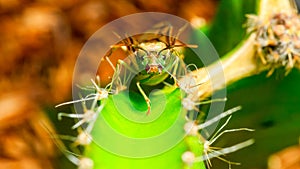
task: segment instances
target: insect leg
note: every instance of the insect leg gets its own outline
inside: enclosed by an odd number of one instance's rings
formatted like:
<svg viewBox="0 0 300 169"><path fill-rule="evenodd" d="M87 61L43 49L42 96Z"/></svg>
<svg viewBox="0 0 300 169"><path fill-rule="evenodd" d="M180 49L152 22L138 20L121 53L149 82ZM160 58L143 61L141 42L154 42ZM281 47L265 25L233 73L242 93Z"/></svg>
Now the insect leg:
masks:
<svg viewBox="0 0 300 169"><path fill-rule="evenodd" d="M122 65L130 71L135 74L137 74L137 71L130 67L127 63L122 60L118 60L118 62L121 66Z"/></svg>
<svg viewBox="0 0 300 169"><path fill-rule="evenodd" d="M116 80L117 85L121 85L121 80L119 76L120 72L119 65L116 66L116 69L115 67L109 58L110 57L105 57L105 58L113 70L114 72L110 85L113 85L115 82ZM116 92L118 92L117 90Z"/></svg>
<svg viewBox="0 0 300 169"><path fill-rule="evenodd" d="M136 83L136 84L138 88L138 89L144 98L147 104L148 109L147 110L147 115L150 113L151 109L151 104L150 100L145 93L141 87L139 82Z"/></svg>
<svg viewBox="0 0 300 169"><path fill-rule="evenodd" d="M187 28L188 24L187 22L185 25L180 28L175 36L176 37L172 37L171 44L171 46L174 46L176 42L176 41L179 37L182 32Z"/></svg>
<svg viewBox="0 0 300 169"><path fill-rule="evenodd" d="M176 72L177 72L179 59L178 57L175 57L175 60L171 66L171 68L174 68L172 72L172 75L175 76Z"/></svg>
<svg viewBox="0 0 300 169"><path fill-rule="evenodd" d="M172 36L173 32L173 26L170 25L167 34L168 32L167 40L167 44L168 46L172 46L173 44L173 40L175 44L176 39L175 41Z"/></svg>
<svg viewBox="0 0 300 169"><path fill-rule="evenodd" d="M204 101L202 101L198 103L196 103L196 105L200 105L207 104L215 102L223 102L227 101L227 98L219 98L217 99L210 100Z"/></svg>

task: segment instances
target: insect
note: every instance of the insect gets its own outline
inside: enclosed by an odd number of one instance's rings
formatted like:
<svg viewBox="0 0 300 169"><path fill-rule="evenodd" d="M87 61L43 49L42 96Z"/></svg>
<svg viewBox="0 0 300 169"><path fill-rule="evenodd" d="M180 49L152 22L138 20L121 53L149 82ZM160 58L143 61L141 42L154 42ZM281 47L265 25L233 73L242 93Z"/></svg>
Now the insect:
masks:
<svg viewBox="0 0 300 169"><path fill-rule="evenodd" d="M147 114L150 114L151 104L150 100L147 95L143 90L142 85L150 86L154 86L159 84L165 81L169 77L174 80L174 85L177 85L178 78L186 74L186 70L185 65L183 59L184 57L181 51L178 49L184 47L196 48L198 45L189 45L182 43L177 40L182 31L188 26L186 25L179 29L177 34L173 37L173 27L169 24L163 24L158 26L154 26L158 33L148 33L137 36L128 36L119 43L111 46L111 49L106 56L106 60L113 66L110 61L109 57L115 49L120 48L126 52L128 56L125 60L118 60L118 64L117 69L113 68L118 74L121 78L115 82L115 86L125 86L119 82L129 77L134 81L137 88L143 97L147 104ZM120 39L122 39L118 34Z"/></svg>

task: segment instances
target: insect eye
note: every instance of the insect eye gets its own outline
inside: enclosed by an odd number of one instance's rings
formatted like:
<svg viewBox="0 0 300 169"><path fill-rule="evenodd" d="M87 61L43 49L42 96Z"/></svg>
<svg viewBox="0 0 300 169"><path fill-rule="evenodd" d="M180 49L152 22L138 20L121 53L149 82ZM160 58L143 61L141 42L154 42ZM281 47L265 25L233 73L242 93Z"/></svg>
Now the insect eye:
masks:
<svg viewBox="0 0 300 169"><path fill-rule="evenodd" d="M159 56L160 58L164 58L165 60L167 53L166 51L161 51L160 53L159 51Z"/></svg>
<svg viewBox="0 0 300 169"><path fill-rule="evenodd" d="M159 63L163 65L165 65L166 59L166 55L159 55L158 60Z"/></svg>
<svg viewBox="0 0 300 169"><path fill-rule="evenodd" d="M146 57L146 52L142 50L137 50L135 53L137 57L142 58L142 60L145 55Z"/></svg>
<svg viewBox="0 0 300 169"><path fill-rule="evenodd" d="M158 59L160 63L164 64L169 54L169 51L167 50L163 50L165 51L161 51L159 55Z"/></svg>

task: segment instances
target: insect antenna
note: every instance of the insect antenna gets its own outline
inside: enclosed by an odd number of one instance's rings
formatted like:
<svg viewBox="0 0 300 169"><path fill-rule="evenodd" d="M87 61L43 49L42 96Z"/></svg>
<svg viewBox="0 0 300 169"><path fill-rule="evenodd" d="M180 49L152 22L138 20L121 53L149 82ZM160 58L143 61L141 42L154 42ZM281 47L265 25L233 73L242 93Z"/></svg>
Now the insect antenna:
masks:
<svg viewBox="0 0 300 169"><path fill-rule="evenodd" d="M114 85L116 91L115 92L115 93L119 93L121 91L126 89L127 88L125 84L127 84L127 83L129 79L130 78L126 78L127 74L126 76L126 69L124 69L125 73L124 71L124 76L123 81L121 80L120 75L121 73L120 64L117 64L115 68L114 66L110 60L109 57L106 57L106 59L114 71L114 74L110 83L111 87L113 88Z"/></svg>
<svg viewBox="0 0 300 169"><path fill-rule="evenodd" d="M176 42L182 32L188 27L188 23L187 23L184 25L178 30L176 35L175 36L171 35L173 34L173 28L174 27L170 26L170 31L167 33L169 33L168 36L169 38L167 42L167 48L169 49L179 47L185 47L194 48L198 48L198 45L186 44L184 44L176 45Z"/></svg>
<svg viewBox="0 0 300 169"><path fill-rule="evenodd" d="M172 45L175 45L176 40L177 40L182 32L187 28L188 24L187 22L186 24L179 29L173 40Z"/></svg>

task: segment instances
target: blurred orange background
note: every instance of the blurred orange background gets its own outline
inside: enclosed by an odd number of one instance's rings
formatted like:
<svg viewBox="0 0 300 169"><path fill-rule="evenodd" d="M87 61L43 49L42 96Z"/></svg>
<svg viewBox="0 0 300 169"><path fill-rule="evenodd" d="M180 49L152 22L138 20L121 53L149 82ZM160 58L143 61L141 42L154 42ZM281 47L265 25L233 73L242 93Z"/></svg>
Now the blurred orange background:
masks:
<svg viewBox="0 0 300 169"><path fill-rule="evenodd" d="M162 12L173 14L183 18L196 24L203 19L209 21L213 18L218 0L162 0L158 1L140 0L124 0L106 1L102 0L98 1L94 0L0 0L0 87L1 91L0 98L0 168L10 169L11 168L22 168L26 169L53 168L51 163L55 156L54 150L56 146L52 144L51 138L41 124L51 130L51 124L46 117L42 107L47 106L51 107L57 104L68 100L71 96L71 89L73 68L77 57L82 47L89 37L97 30L107 23L113 20L126 15L139 12L153 11ZM99 72L101 76L101 80L105 82L112 72L108 64L101 66Z"/></svg>

